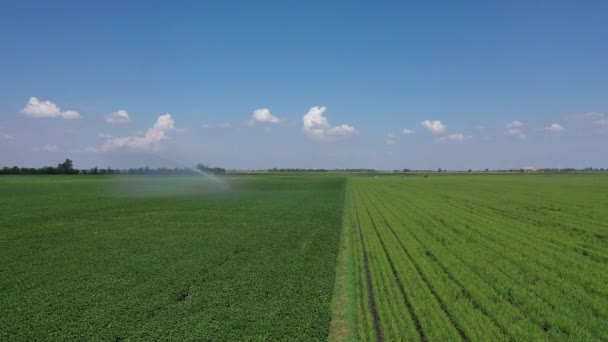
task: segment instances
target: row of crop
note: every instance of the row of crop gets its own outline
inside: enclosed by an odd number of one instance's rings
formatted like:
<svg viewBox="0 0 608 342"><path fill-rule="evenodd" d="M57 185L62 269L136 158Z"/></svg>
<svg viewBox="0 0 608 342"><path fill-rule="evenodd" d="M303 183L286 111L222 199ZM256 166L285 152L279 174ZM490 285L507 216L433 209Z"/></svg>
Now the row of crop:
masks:
<svg viewBox="0 0 608 342"><path fill-rule="evenodd" d="M605 273L596 271L604 268L606 265L590 259L579 253L547 244L546 240L540 237L533 236L537 227L526 222L514 218L506 217L490 212L484 212L485 203L477 203L475 212L466 212L459 206L459 202L454 201L450 201L449 206L455 208L454 213L465 219L472 219L477 220L476 216L487 219L486 226L483 227L483 231L487 231L492 230L492 238L497 234L507 234L508 239L515 239L519 238L524 253L533 250L540 252L545 256L551 256L551 262L548 267L554 266L558 262L560 266L559 271L565 269L570 271L569 276L580 274L581 266L586 271L590 271L591 277L597 277L597 279L591 288L596 291L608 282L608 277ZM420 193L416 195L418 200L425 193ZM445 201L437 202L435 205L443 205ZM467 222L464 227L470 226ZM510 231L504 231L506 227ZM588 276L583 280L589 280ZM582 264L581 260L587 261Z"/></svg>
<svg viewBox="0 0 608 342"><path fill-rule="evenodd" d="M449 268L439 266L431 256L443 259L445 250L434 239L418 229L414 222L404 222L389 207L376 208L376 215L386 218L385 224L394 235L393 239L401 244L402 254L408 252L414 262L418 265L421 275L429 279L429 283L441 297L437 299L443 301L448 311L457 321L460 327L470 339L479 340L490 338L495 340L529 336L528 329L520 327L520 322L525 321L525 317L505 303L500 300L501 296L493 291L478 277L473 277L468 273L463 277L459 274L452 274L446 270L463 269L463 265L452 264ZM388 203L371 195L371 199L368 205L383 205ZM368 193L374 193L374 189L368 189ZM407 208L408 213L414 208Z"/></svg>
<svg viewBox="0 0 608 342"><path fill-rule="evenodd" d="M570 247L575 243L588 245L589 248L596 248L603 261L607 261L605 252L608 246L608 223L604 214L599 216L592 210L602 201L591 197L594 193L577 191L570 193L563 191L555 194L555 189L545 187L541 184L534 184L534 191L527 190L530 184L515 186L496 188L496 186L487 188L474 185L474 189L469 188L465 191L445 191L445 189L437 188L435 194L442 194L453 198L465 207L471 203L470 198L473 192L476 208L480 204L485 204L486 209L490 209L491 213L509 217L530 223L544 229L545 233L550 228L551 235L545 236L547 240ZM608 204L605 200L604 209ZM495 205L500 202L500 206Z"/></svg>
<svg viewBox="0 0 608 342"><path fill-rule="evenodd" d="M454 209L455 214L465 222L463 226L475 228L481 226L490 238L504 237L508 244L512 241L517 242L523 256L541 254L542 258L536 258L531 262L537 262L551 273L555 273L562 278L578 278L576 286L582 287L585 291L600 297L608 296L608 274L600 271L608 265L590 258L583 252L578 252L571 249L553 245L541 237L535 236L538 227L520 219L484 212L484 203L477 204L479 210L472 214L464 214L455 201L449 205ZM583 278L578 277L582 271L587 275ZM469 223L475 216L475 226ZM549 231L546 235L552 235Z"/></svg>
<svg viewBox="0 0 608 342"><path fill-rule="evenodd" d="M560 278L553 277L553 281L547 281L546 278L551 276L551 272L540 270L534 267L535 262L543 257L542 255L533 255L529 257L521 256L520 252L511 252L508 244L504 246L502 255L495 252L501 249L499 243L489 242L486 245L494 250L490 254L491 261L496 264L503 263L497 270L504 273L505 268L515 262L515 267L511 267L507 275L512 278L518 276L521 283L517 289L527 288L526 291L530 291L544 302L544 309L539 310L559 317L561 322L565 322L569 316L572 323L568 325L576 330L580 329L577 322L583 319L585 324L592 327L596 331L604 331L605 323L598 311L606 308L602 301L581 303L578 298L585 297L587 294L575 288L576 283L572 283L572 279ZM461 230L454 238L468 234L469 238L473 236L465 230ZM448 210L442 209L442 213L449 214ZM449 223L457 221L453 217ZM539 309L536 305L531 309ZM484 243L477 240L476 244ZM513 249L517 244L511 244ZM440 220L439 224L446 224ZM471 229L476 226L470 225ZM531 278L536 280L530 282Z"/></svg>
<svg viewBox="0 0 608 342"><path fill-rule="evenodd" d="M511 253L503 249L503 254L496 254L497 243L493 241L480 239L478 235L485 232L477 232L477 235L469 229L458 229L454 230L449 227L444 227L438 232L441 227L446 225L446 220L442 218L447 217L452 228L458 224L456 217L460 211L447 207L442 207L440 202L432 196L426 202L423 193L415 193L415 201L408 201L406 197L391 197L395 192L383 192L389 197L377 198L374 202L389 205L397 203L408 209L399 211L398 215L408 214L415 217L410 217L407 226L409 230L421 227L427 227L419 231L431 235L436 241L443 242L441 249L452 248L453 252L451 258L465 257L468 251L475 250L475 254L471 256L469 268L484 272L482 279L494 279L502 284L507 284L513 276L521 275L520 282L526 282L528 274L538 273L542 277L545 273L529 266L530 273L522 272L520 267L522 261L528 266L533 265L535 260L520 259L518 264L514 257L519 256L519 252ZM515 283L511 288L503 286L506 291L507 299L516 303L517 298L530 295L530 288L540 289L544 288L549 291L539 291L550 296L555 294L555 285L547 283L542 284ZM528 300L518 300L527 312L539 308L539 325L547 325L542 321L545 314L556 312L555 306L550 305L534 296ZM485 255L487 261L501 264L499 268L486 264L479 259ZM441 215L429 215L428 210L430 208L441 210ZM469 227L477 227L476 222L469 222ZM576 330L576 321L568 327ZM512 248L516 245L512 242L506 248ZM557 300L562 301L564 296L558 296ZM522 287L529 289L521 292ZM447 237L451 243L445 243ZM533 253L531 257L539 257ZM528 303L537 302L533 306ZM374 193L372 189L368 191ZM551 330L556 331L555 327ZM486 229L485 225L482 229Z"/></svg>
<svg viewBox="0 0 608 342"><path fill-rule="evenodd" d="M355 187L353 190L353 205L356 211L357 223L357 228L360 229L361 234L360 238L363 242L366 248L364 252L368 258L372 287L369 295L375 298L376 310L384 339L388 341L405 340L418 340L420 334L416 329L416 324L415 319L405 306L405 300L397 283L398 281L391 267L391 261L387 256L369 218L365 213L365 209L361 204L361 198Z"/></svg>
<svg viewBox="0 0 608 342"><path fill-rule="evenodd" d="M608 246L608 236L605 232L608 228L602 221L581 218L581 213L554 211L549 212L535 209L534 198L524 201L522 195L516 194L500 201L500 207L496 201L484 201L474 197L475 210L484 210L489 214L498 215L527 223L536 227L533 236L553 244L559 248L565 248L578 253L582 250L587 251L592 260L605 264L608 259L608 254L605 252ZM454 203L466 208L470 200L470 195L464 194L450 194L454 199ZM562 203L563 207L571 205L567 203Z"/></svg>
<svg viewBox="0 0 608 342"><path fill-rule="evenodd" d="M483 213L481 209L473 213L466 213L452 203L436 202L437 206L445 205L442 210L454 212L451 223L458 223L467 229L478 229L481 236L501 242L509 250L518 249L523 257L533 257L532 261L527 259L525 264L537 263L543 268L547 274L554 274L559 278L576 278L577 282L572 285L588 293L590 297L586 300L581 299L582 303L593 303L608 295L608 277L602 270L607 266L590 260L580 254L574 253L567 249L559 249L549 245L541 239L532 236L537 227L512 218L499 216L495 214ZM587 272L585 277L580 279L581 270ZM483 208L484 204L479 202L478 207ZM418 199L425 194L418 194ZM561 282L557 285L569 284Z"/></svg>
<svg viewBox="0 0 608 342"><path fill-rule="evenodd" d="M466 243L446 244L446 238L456 241L454 237L450 236L444 231L437 233L435 227L426 224L414 218L408 225L408 233L418 239L420 246L419 260L423 260L422 248L426 248L425 255L437 263L442 270L448 274L450 279L457 282L462 286L465 297L472 297L471 305L493 320L504 331L508 331L511 336L516 339L529 338L530 332L537 332L544 323L541 319L534 322L528 322L528 312L509 299L510 296L522 297L523 294L517 292L511 293L511 289L501 286L509 283L509 275L500 270L486 264L484 260L479 258L479 250L470 250ZM432 232L430 237L417 237L414 230L417 226L423 229L417 233ZM561 333L557 330L553 329L550 333L554 335ZM525 299L531 302L537 298L530 297ZM444 250L450 252L448 255L443 255ZM438 245L434 245L433 238L437 240ZM495 272L503 273L498 278ZM453 264L458 261L463 265ZM462 254L472 252L467 256ZM534 306L539 306L537 301Z"/></svg>
<svg viewBox="0 0 608 342"><path fill-rule="evenodd" d="M496 340L507 339L504 329L498 326L486 315L479 309L479 305L472 300L469 294L445 272L424 258L420 258L421 248L412 238L408 231L403 229L384 208L379 208L376 201L368 200L366 204L371 215L379 222L375 227L381 227L386 239L395 243L395 247L391 252L408 260L415 270L418 277L423 280L423 284L419 285L425 287L433 295L423 298L426 305L432 305L436 302L440 306L445 318L443 325L453 325L463 340L479 340L490 337Z"/></svg>

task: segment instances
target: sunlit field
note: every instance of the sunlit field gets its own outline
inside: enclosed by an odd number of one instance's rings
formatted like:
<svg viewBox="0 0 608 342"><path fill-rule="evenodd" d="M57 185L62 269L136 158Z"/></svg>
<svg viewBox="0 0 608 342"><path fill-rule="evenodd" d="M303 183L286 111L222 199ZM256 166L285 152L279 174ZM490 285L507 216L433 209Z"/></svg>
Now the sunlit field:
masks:
<svg viewBox="0 0 608 342"><path fill-rule="evenodd" d="M374 174L229 175L216 182L200 176L7 176L0 178L0 340L142 339L197 340L274 340L393 341L608 340L608 177L604 175L528 175Z"/></svg>
<svg viewBox="0 0 608 342"><path fill-rule="evenodd" d="M360 340L425 340L440 341L473 340L497 341L504 340L568 340L587 341L608 339L608 178L604 175L525 175L449 176L386 178L354 177L349 180L345 224L352 246L356 285L357 328Z"/></svg>
<svg viewBox="0 0 608 342"><path fill-rule="evenodd" d="M123 339L210 340L288 339L317 340L325 338L328 328L342 213L345 179L332 177L233 177L223 184L215 184L201 177L142 177L49 176L0 177L0 340L119 340Z"/></svg>

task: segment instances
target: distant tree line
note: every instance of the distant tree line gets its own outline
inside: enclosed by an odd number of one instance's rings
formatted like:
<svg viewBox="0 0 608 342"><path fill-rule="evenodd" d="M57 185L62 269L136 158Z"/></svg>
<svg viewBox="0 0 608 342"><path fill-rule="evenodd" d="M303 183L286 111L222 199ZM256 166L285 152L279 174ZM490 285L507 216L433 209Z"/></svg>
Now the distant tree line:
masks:
<svg viewBox="0 0 608 342"><path fill-rule="evenodd" d="M100 168L96 167L89 169L74 169L72 160L68 159L61 163L55 167L49 166L38 168L28 168L15 166L11 167L3 167L0 171L0 175L73 175L80 174L101 175L118 174L141 175L192 175L197 174L197 170L190 168L152 168L148 167L124 169ZM204 172L218 175L222 175L226 173L225 168L213 167L207 167L202 164L198 164L196 168Z"/></svg>
<svg viewBox="0 0 608 342"><path fill-rule="evenodd" d="M203 164L198 164L195 168L203 172L212 174L217 175L222 175L226 174L226 169L218 167L210 167Z"/></svg>
<svg viewBox="0 0 608 342"><path fill-rule="evenodd" d="M309 172L307 173L316 172L376 172L376 170L374 169L316 169L294 168L273 168L266 171L271 172L289 172L293 173L298 172Z"/></svg>
<svg viewBox="0 0 608 342"><path fill-rule="evenodd" d="M0 174L12 174L35 175L43 175L66 174L78 174L79 170L73 168L73 161L67 158L64 162L59 164L55 167L50 166L46 166L41 168L21 168L16 166L10 167L4 167L0 170Z"/></svg>

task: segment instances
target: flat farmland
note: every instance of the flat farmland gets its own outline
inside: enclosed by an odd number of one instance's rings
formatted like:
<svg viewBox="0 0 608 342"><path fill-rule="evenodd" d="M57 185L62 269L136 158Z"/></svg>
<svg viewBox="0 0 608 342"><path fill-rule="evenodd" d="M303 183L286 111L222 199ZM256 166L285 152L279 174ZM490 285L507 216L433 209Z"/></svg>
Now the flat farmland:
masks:
<svg viewBox="0 0 608 342"><path fill-rule="evenodd" d="M561 340L592 341L608 340L608 181L606 174L532 175L432 174L427 177L417 174L398 175L296 174L232 175L217 184L198 176L8 176L0 178L0 340L227 340L444 341Z"/></svg>
<svg viewBox="0 0 608 342"><path fill-rule="evenodd" d="M0 178L0 340L247 340L323 340L327 335L331 314L330 310L343 209L345 179L336 177L260 176L230 177L226 184L214 185L200 177L9 176Z"/></svg>
<svg viewBox="0 0 608 342"><path fill-rule="evenodd" d="M355 283L352 306L356 311L354 326L359 340L376 341L430 340L435 341L476 340L574 340L581 341L608 340L608 177L600 175L432 175L428 177L351 177L347 186L344 226L352 258L342 258L343 267L355 269L352 278Z"/></svg>

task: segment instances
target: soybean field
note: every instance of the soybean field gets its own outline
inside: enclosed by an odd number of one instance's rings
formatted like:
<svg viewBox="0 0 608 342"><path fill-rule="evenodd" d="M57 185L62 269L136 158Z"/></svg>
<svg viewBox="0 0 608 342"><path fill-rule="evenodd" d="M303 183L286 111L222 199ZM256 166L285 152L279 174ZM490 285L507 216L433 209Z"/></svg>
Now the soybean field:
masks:
<svg viewBox="0 0 608 342"><path fill-rule="evenodd" d="M352 279L356 284L351 305L357 313L353 316L357 339L367 341L431 341L572 340L583 341L608 340L608 178L603 176L577 175L448 176L433 177L350 177L347 189L344 223L352 257L343 259L343 264L354 268Z"/></svg>
<svg viewBox="0 0 608 342"><path fill-rule="evenodd" d="M331 304L343 206L345 179L341 177L232 176L220 185L211 184L200 177L160 176L10 176L0 178L0 341L139 340L322 340L326 338L331 316Z"/></svg>

